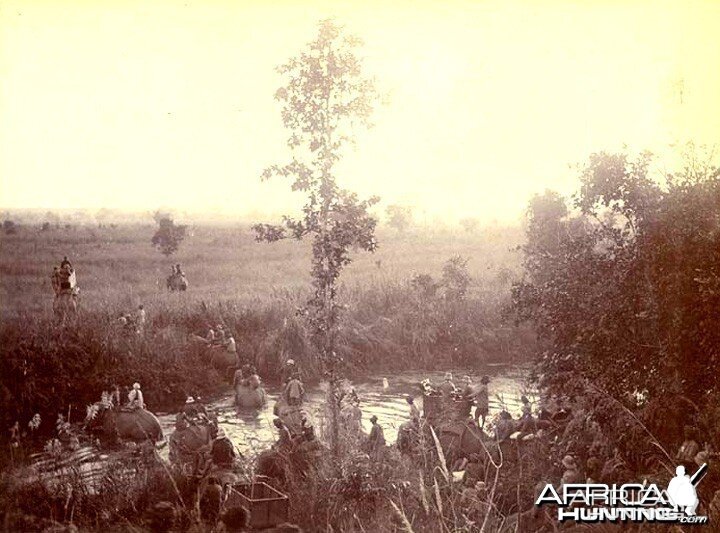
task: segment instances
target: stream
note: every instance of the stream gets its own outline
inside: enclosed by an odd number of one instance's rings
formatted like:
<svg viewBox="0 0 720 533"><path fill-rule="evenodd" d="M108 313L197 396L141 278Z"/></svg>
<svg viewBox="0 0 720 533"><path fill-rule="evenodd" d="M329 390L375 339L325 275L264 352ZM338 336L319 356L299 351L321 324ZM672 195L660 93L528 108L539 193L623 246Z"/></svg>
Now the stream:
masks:
<svg viewBox="0 0 720 533"><path fill-rule="evenodd" d="M409 419L409 408L405 397L412 393L418 408L422 410L422 397L418 384L428 377L435 386L442 383L446 370L429 372L409 371L390 373L379 373L354 382L353 385L360 399L363 415L362 424L366 432L370 431L370 416L377 415L379 424L383 427L387 444L395 443L399 426ZM205 405L216 413L219 425L237 448L245 455L253 455L270 446L276 440L276 430L273 425L273 407L281 392L278 386L265 386L268 401L266 406L258 410L251 409L239 410L234 406L234 391L229 387L226 394ZM463 375L470 375L476 385L484 374L489 376L490 418L502 409L506 409L516 418L520 413L520 395L525 394L534 402L534 397L529 392L526 384L527 368L521 365L487 365L481 372L458 369L452 371L455 384L460 388ZM315 387L306 386L306 399L304 408L319 434L326 383L321 383ZM174 431L175 413L157 414L167 438ZM162 454L167 455L167 446Z"/></svg>

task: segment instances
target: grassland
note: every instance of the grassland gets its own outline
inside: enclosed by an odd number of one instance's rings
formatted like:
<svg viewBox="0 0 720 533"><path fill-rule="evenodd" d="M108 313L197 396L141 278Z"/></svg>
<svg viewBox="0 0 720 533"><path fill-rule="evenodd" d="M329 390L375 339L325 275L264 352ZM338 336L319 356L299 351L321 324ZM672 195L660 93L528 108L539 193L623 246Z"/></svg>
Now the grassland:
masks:
<svg viewBox="0 0 720 533"><path fill-rule="evenodd" d="M151 247L152 225L96 228L84 227L45 231L22 226L17 234L3 235L0 244L0 297L2 301L0 340L0 422L8 427L17 420L28 421L36 412L51 419L71 406L76 409L95 401L103 390L141 380L155 410L173 409L189 394L206 396L227 387L227 374L211 367L202 350L188 339L189 334L204 334L208 325L222 323L236 338L240 360L253 363L267 382L276 379L285 359L292 357L301 363L306 380L319 379L321 372L310 336L298 311L306 303L309 286L309 252L307 243L289 241L272 244L256 243L248 227L193 227L178 253L167 259ZM501 315L519 267L514 247L521 231L499 228L472 234L455 234L447 232L380 233L381 248L375 255L359 254L344 274L340 297L346 307L336 346L350 376L380 370L478 365L486 362L526 359L534 352L532 331L506 322ZM78 321L60 326L52 315L51 270L65 254L73 261L81 291L81 310ZM464 298L448 298L443 286L442 267L454 254L467 258L471 283ZM148 323L141 335L126 331L117 320L121 313L132 312L141 302L147 310ZM172 263L181 263L191 283L188 292L170 294L164 284ZM413 277L423 274L426 284L412 283Z"/></svg>
<svg viewBox="0 0 720 533"><path fill-rule="evenodd" d="M52 295L50 272L66 254L74 263L82 293L82 305L85 310L131 310L142 302L151 314L154 306L186 305L201 301L267 302L283 294L303 292L309 284L309 244L304 242L286 241L270 245L256 242L248 226L224 227L200 226L192 229L176 254L167 259L149 244L155 228L151 226L77 227L40 231L37 227L21 226L17 234L0 237L0 298L3 317L27 313L46 316L51 313ZM508 281L519 272L519 255L512 250L523 236L520 228L490 228L473 233L427 230L399 234L391 230L379 232L380 248L375 254L358 253L342 278L347 291L403 281L418 273L439 275L444 261L457 254L470 259L468 269L473 279L471 293L494 305L507 296ZM168 294L164 281L173 263L181 263L190 281L190 290L185 294Z"/></svg>

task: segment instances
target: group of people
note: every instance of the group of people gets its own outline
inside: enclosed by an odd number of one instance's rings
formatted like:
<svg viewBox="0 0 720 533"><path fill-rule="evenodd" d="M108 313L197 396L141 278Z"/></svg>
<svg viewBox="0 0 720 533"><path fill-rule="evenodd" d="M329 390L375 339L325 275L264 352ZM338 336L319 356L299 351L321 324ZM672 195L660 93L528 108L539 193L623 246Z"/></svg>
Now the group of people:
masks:
<svg viewBox="0 0 720 533"><path fill-rule="evenodd" d="M313 427L309 423L305 414L300 410L305 400L305 389L300 377L300 371L293 359L288 359L281 371L283 388L277 405L274 411L277 416L272 422L278 431L277 447L284 450L291 449L305 440L311 441L315 439Z"/></svg>
<svg viewBox="0 0 720 533"><path fill-rule="evenodd" d="M134 332L140 334L143 332L147 321L147 314L143 304L140 304L134 313L123 313L118 319L118 323L122 329L128 332Z"/></svg>
<svg viewBox="0 0 720 533"><path fill-rule="evenodd" d="M471 376L463 376L463 388L457 388L453 381L452 373L447 372L444 377L444 381L435 388L428 378L421 383L421 388L424 395L441 395L446 401L462 400L469 401L474 408L474 419L476 423L480 428L484 428L486 418L489 412L489 402L488 385L490 381L489 376L483 376L480 380L480 384L473 384ZM411 407L411 417L415 417Z"/></svg>
<svg viewBox="0 0 720 533"><path fill-rule="evenodd" d="M462 389L458 387L453 383L452 373L445 373L443 382L437 386L433 386L429 379L425 379L421 384L421 389L424 396L441 396L446 403L463 402L470 402L474 410L472 418L477 426L484 430L487 417L489 413L489 398L488 385L490 381L489 376L483 376L476 385L470 376L464 376ZM539 410L538 416L534 416L531 402L526 395L521 395L520 400L521 405L519 418L515 419L507 410L503 409L498 415L494 430L497 441L503 441L517 433L520 438L533 434L552 423L556 423L569 416L569 411L559 407L551 412L545 407ZM420 420L420 411L416 405L414 396L410 395L406 399L410 410L409 413L411 421L417 426Z"/></svg>
<svg viewBox="0 0 720 533"><path fill-rule="evenodd" d="M109 408L118 407L125 410L145 409L146 405L145 406L144 398L140 383L136 382L128 389L127 400L124 404L121 399L120 385L114 385L111 392L103 392L102 397L100 402L104 407Z"/></svg>
<svg viewBox="0 0 720 533"><path fill-rule="evenodd" d="M224 348L227 352L235 354L237 353L237 346L233 334L221 324L217 324L214 328L210 325L208 325L208 330L204 339L207 345L211 348L219 349Z"/></svg>
<svg viewBox="0 0 720 533"><path fill-rule="evenodd" d="M261 386L261 380L254 365L246 364L235 371L233 378L233 387L241 385L255 389Z"/></svg>
<svg viewBox="0 0 720 533"><path fill-rule="evenodd" d="M51 284L55 294L57 296L65 292L76 290L76 286L75 271L67 256L64 256L59 267L54 265L51 277Z"/></svg>
<svg viewBox="0 0 720 533"><path fill-rule="evenodd" d="M171 265L171 277L177 277L179 276L184 278L185 274L181 268L181 266L179 263L175 265Z"/></svg>
<svg viewBox="0 0 720 533"><path fill-rule="evenodd" d="M301 423L301 432L293 434L282 418L276 417L273 421L274 426L278 432L278 439L274 445L275 449L286 452L291 451L295 449L304 443L312 443L316 441L314 427L304 418Z"/></svg>

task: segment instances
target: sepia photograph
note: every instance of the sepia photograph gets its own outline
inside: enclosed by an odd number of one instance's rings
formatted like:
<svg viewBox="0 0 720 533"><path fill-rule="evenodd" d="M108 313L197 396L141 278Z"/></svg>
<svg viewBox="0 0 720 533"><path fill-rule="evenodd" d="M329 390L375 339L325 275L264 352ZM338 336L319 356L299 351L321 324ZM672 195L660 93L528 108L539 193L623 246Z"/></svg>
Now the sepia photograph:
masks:
<svg viewBox="0 0 720 533"><path fill-rule="evenodd" d="M295 533L713 533L720 527L720 0L0 0L0 531L55 533Z"/></svg>

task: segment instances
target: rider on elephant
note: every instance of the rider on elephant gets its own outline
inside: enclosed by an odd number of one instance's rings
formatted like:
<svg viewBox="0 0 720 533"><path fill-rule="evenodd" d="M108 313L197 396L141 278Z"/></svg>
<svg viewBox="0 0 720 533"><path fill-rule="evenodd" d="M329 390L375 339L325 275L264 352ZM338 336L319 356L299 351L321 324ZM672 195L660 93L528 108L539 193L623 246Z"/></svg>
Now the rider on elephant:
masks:
<svg viewBox="0 0 720 533"><path fill-rule="evenodd" d="M89 431L99 433L104 437L114 441L118 438L140 442L138 441L150 440L157 441L163 438L162 428L157 418L150 412L138 406L140 401L133 392L139 392L139 389L133 389L128 396L135 408L129 410L127 406L115 407L106 399L95 403L88 408L88 415L86 421L86 427Z"/></svg>
<svg viewBox="0 0 720 533"><path fill-rule="evenodd" d="M216 349L220 348L224 346L226 342L226 333L222 325L217 325L215 329L215 335L213 343L212 342L211 347Z"/></svg>
<svg viewBox="0 0 720 533"><path fill-rule="evenodd" d="M215 332L212 326L208 325L208 331L206 335L205 339L208 345L210 345L214 343L215 339Z"/></svg>
<svg viewBox="0 0 720 533"><path fill-rule="evenodd" d="M140 304L136 312L135 319L135 323L137 332L140 333L144 330L147 319L147 314L143 304Z"/></svg>
<svg viewBox="0 0 720 533"><path fill-rule="evenodd" d="M233 375L233 388L234 388L241 384L245 386L247 385L247 383L245 379L245 369L241 368L236 370L235 371Z"/></svg>
<svg viewBox="0 0 720 533"><path fill-rule="evenodd" d="M446 397L450 396L450 395L457 390L452 380L452 375L449 371L445 375L445 379L443 383L438 387L439 391Z"/></svg>
<svg viewBox="0 0 720 533"><path fill-rule="evenodd" d="M118 384L114 384L113 389L109 396L110 403L109 407L116 406L120 406L121 402L121 397L120 388Z"/></svg>
<svg viewBox="0 0 720 533"><path fill-rule="evenodd" d="M228 332L224 345L227 352L230 353L237 355L237 351L236 342L232 334L233 333Z"/></svg>
<svg viewBox="0 0 720 533"><path fill-rule="evenodd" d="M132 388L128 394L128 402L127 407L134 409L145 409L143 394L139 383L135 382L132 387Z"/></svg>

